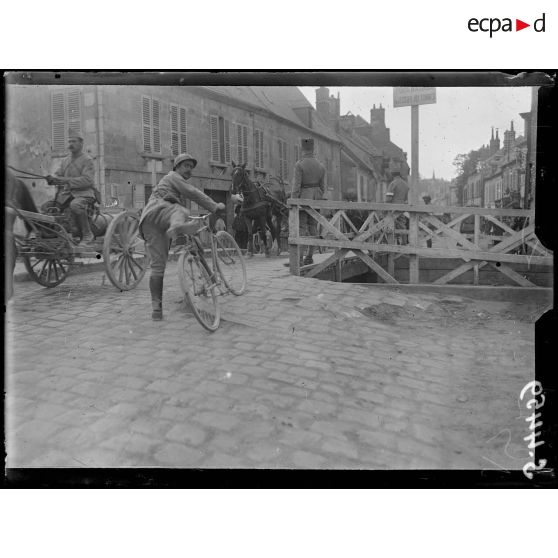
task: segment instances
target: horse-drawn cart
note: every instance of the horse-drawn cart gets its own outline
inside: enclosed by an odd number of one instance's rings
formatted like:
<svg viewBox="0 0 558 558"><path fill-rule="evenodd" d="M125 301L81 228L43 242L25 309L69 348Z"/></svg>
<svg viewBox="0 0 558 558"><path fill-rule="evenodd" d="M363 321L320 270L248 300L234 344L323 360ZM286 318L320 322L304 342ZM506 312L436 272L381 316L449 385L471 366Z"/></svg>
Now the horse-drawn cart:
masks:
<svg viewBox="0 0 558 558"><path fill-rule="evenodd" d="M102 213L93 207L89 215L92 230L97 238L85 248L74 240L68 226L67 215L52 208L49 213L37 213L16 208L13 204L9 209L14 215L23 221L26 234L14 231L16 255L20 257L32 279L44 287L55 287L65 280L72 266L79 266L85 264L75 260L87 258L103 259L106 273L113 285L120 290L129 290L135 288L143 277L149 264L149 258L145 250L144 242L138 237L139 223L139 214L134 211L118 209L118 213Z"/></svg>

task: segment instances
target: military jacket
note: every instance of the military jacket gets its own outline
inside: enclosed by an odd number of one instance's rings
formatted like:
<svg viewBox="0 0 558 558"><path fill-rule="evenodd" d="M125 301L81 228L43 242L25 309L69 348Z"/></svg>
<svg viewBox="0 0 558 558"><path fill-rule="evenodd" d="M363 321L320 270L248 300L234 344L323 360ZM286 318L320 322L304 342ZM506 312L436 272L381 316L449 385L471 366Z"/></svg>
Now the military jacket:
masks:
<svg viewBox="0 0 558 558"><path fill-rule="evenodd" d="M95 174L93 159L85 153L81 153L78 157L69 156L63 159L60 165L54 174L55 176L66 177L71 179L65 188L70 190L74 197L96 197L94 184Z"/></svg>
<svg viewBox="0 0 558 558"><path fill-rule="evenodd" d="M324 182L326 170L324 166L316 159L313 154L306 154L300 160L295 163L294 172L294 176L292 192L292 198L305 197L304 192L304 188L319 188L323 195L325 188L325 182Z"/></svg>

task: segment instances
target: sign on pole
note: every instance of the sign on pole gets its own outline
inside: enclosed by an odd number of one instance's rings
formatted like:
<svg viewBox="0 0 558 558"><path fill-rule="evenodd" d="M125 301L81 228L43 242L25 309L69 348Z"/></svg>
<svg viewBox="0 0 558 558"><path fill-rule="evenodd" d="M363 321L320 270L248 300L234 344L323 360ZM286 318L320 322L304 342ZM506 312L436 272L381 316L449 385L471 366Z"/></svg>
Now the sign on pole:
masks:
<svg viewBox="0 0 558 558"><path fill-rule="evenodd" d="M431 104L436 103L436 87L394 87L394 108L424 104Z"/></svg>
<svg viewBox="0 0 558 558"><path fill-rule="evenodd" d="M418 200L419 164L419 105L436 103L436 89L433 87L394 87L394 108L411 106L411 187L409 193L409 200L412 205L416 204Z"/></svg>

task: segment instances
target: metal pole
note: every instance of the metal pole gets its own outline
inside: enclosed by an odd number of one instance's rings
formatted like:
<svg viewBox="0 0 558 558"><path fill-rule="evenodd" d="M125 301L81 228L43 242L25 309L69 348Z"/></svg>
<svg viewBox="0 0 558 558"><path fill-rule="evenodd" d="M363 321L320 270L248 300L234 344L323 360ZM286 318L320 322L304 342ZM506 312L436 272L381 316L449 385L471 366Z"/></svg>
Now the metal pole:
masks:
<svg viewBox="0 0 558 558"><path fill-rule="evenodd" d="M409 203L412 205L417 204L419 175L419 105L412 105L411 108L411 182L409 196Z"/></svg>

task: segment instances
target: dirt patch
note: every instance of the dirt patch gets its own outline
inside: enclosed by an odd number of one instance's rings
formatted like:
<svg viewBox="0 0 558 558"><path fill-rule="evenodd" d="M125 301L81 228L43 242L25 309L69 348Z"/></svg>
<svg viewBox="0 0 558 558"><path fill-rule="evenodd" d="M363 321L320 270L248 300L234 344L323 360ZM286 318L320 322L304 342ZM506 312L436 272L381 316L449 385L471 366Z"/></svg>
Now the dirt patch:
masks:
<svg viewBox="0 0 558 558"><path fill-rule="evenodd" d="M544 311L544 307L536 304L523 304L479 302L473 300L457 298L415 303L409 302L402 306L386 303L382 303L357 309L366 317L392 325L404 322L409 326L415 323L422 326L425 322L435 320L441 327L489 327L497 321L506 320L517 322L534 323Z"/></svg>

